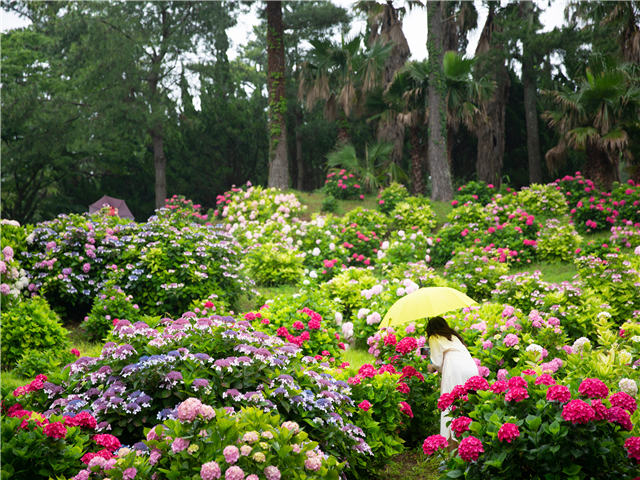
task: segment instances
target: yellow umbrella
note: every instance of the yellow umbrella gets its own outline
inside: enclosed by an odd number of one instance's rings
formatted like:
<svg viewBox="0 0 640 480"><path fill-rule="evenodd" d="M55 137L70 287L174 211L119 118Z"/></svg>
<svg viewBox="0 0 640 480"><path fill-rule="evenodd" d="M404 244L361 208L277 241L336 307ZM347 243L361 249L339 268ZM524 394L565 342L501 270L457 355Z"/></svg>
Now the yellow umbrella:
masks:
<svg viewBox="0 0 640 480"><path fill-rule="evenodd" d="M478 303L458 290L447 287L429 287L427 288L422 288L398 300L389 310L380 324L380 326L393 326L424 318L437 316L452 310L454 310Z"/></svg>

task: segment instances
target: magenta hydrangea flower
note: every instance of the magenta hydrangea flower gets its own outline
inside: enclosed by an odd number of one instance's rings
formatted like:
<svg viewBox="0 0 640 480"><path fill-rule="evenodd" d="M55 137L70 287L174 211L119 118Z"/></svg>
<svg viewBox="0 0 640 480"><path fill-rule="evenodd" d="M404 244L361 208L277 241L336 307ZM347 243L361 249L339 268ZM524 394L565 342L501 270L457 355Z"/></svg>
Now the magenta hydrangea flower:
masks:
<svg viewBox="0 0 640 480"><path fill-rule="evenodd" d="M504 345L508 347L512 347L518 344L519 342L519 338L514 334L507 334L504 340Z"/></svg>
<svg viewBox="0 0 640 480"><path fill-rule="evenodd" d="M264 473L267 479L268 480L280 480L281 478L281 473L278 468L277 466L268 466L264 469Z"/></svg>
<svg viewBox="0 0 640 480"><path fill-rule="evenodd" d="M605 406L600 399L595 399L591 401L591 407L593 408L595 416L594 419L597 420L607 420L607 414L608 410L606 406Z"/></svg>
<svg viewBox="0 0 640 480"><path fill-rule="evenodd" d="M571 401L565 405L562 412L562 416L564 420L575 424L580 423L586 424L590 421L595 419L595 413L592 407L584 401L576 399Z"/></svg>
<svg viewBox="0 0 640 480"><path fill-rule="evenodd" d="M535 385L555 385L556 383L552 376L548 374L542 374L534 381Z"/></svg>
<svg viewBox="0 0 640 480"><path fill-rule="evenodd" d="M516 387L511 387L505 396L505 401L513 401L517 402L522 401L530 397L526 388Z"/></svg>
<svg viewBox="0 0 640 480"><path fill-rule="evenodd" d="M467 391L489 390L490 386L486 379L479 376L475 376L470 378L465 382L464 386Z"/></svg>
<svg viewBox="0 0 640 480"><path fill-rule="evenodd" d="M482 442L478 438L471 436L461 439L458 449L458 454L462 460L469 462L470 461L476 461L480 453L484 453Z"/></svg>
<svg viewBox="0 0 640 480"><path fill-rule="evenodd" d="M245 476L244 472L240 467L236 466L231 466L225 473L225 479L228 480L243 480Z"/></svg>
<svg viewBox="0 0 640 480"><path fill-rule="evenodd" d="M491 385L490 390L495 394L500 394L505 392L508 388L508 384L506 381L502 381L498 380L499 381L496 381Z"/></svg>
<svg viewBox="0 0 640 480"><path fill-rule="evenodd" d="M568 387L561 385L552 385L547 391L546 397L548 401L552 401L567 402L571 400L571 393Z"/></svg>
<svg viewBox="0 0 640 480"><path fill-rule="evenodd" d="M99 445L104 447L112 452L120 448L122 443L118 440L115 436L108 434L98 434L93 437L94 441Z"/></svg>
<svg viewBox="0 0 640 480"><path fill-rule="evenodd" d="M203 464L201 468L200 475L202 478L202 480L216 480L220 478L221 474L221 470L217 462L208 462Z"/></svg>
<svg viewBox="0 0 640 480"><path fill-rule="evenodd" d="M452 420L450 428L454 432L459 435L469 430L469 426L473 421L471 418L463 416L464 417L459 417Z"/></svg>
<svg viewBox="0 0 640 480"><path fill-rule="evenodd" d="M427 455L431 455L439 449L443 449L448 447L448 442L443 435L434 435L426 438L423 444L423 452Z"/></svg>
<svg viewBox="0 0 640 480"><path fill-rule="evenodd" d="M445 410L450 407L455 400L457 398L451 393L445 393L440 396L440 397L437 404L438 409L443 410Z"/></svg>
<svg viewBox="0 0 640 480"><path fill-rule="evenodd" d="M633 425L630 419L630 415L627 411L620 407L614 406L609 409L606 416L608 421L612 423L617 423L622 426L624 430L630 431L633 429Z"/></svg>
<svg viewBox="0 0 640 480"><path fill-rule="evenodd" d="M234 446L230 445L226 447L225 447L223 451L223 454L225 458L225 461L230 464L234 464L239 459L240 453L238 448Z"/></svg>
<svg viewBox="0 0 640 480"><path fill-rule="evenodd" d="M364 400L357 406L361 409L366 412L367 411L371 408L372 404L367 400Z"/></svg>
<svg viewBox="0 0 640 480"><path fill-rule="evenodd" d="M509 388L515 388L513 387L523 388L527 388L528 384L527 380L522 377L518 376L514 377L513 377L508 380L508 384Z"/></svg>
<svg viewBox="0 0 640 480"><path fill-rule="evenodd" d="M610 397L610 401L612 406L619 407L628 411L631 415L636 411L637 407L637 401L631 396L624 392L617 392Z"/></svg>
<svg viewBox="0 0 640 480"><path fill-rule="evenodd" d="M64 425L60 422L56 422L46 425L43 429L43 433L47 436L53 438L62 439L66 438L67 430Z"/></svg>
<svg viewBox="0 0 640 480"><path fill-rule="evenodd" d="M506 423L501 426L498 432L498 438L501 442L506 440L509 444L513 440L519 437L520 433L518 428L516 424L510 423Z"/></svg>
<svg viewBox="0 0 640 480"><path fill-rule="evenodd" d="M624 446L627 451L629 458L634 458L639 465L640 463L640 437L629 437L625 442Z"/></svg>
<svg viewBox="0 0 640 480"><path fill-rule="evenodd" d="M489 350L493 347L493 343L489 340L482 342L482 346L484 350Z"/></svg>
<svg viewBox="0 0 640 480"><path fill-rule="evenodd" d="M588 378L583 380L579 387L578 391L580 395L585 396L589 398L605 398L608 396L609 390L607 386L601 380L594 378Z"/></svg>

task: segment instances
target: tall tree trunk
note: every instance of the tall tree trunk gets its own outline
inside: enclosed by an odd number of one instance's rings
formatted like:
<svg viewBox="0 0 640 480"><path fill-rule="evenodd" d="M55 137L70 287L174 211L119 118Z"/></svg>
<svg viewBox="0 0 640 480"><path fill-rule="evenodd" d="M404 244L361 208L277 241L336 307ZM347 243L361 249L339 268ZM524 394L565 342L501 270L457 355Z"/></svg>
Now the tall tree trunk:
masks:
<svg viewBox="0 0 640 480"><path fill-rule="evenodd" d="M477 149L477 160L476 164L478 179L496 187L501 185L502 177L501 173L505 147L505 121L506 105L508 100L510 81L505 65L505 61L503 59L494 75L496 75L496 88L491 99L485 106L487 117L486 122L480 122L476 130L478 140ZM489 12L475 53L477 57L486 53L492 48L500 54L502 50L502 44L491 46L492 33L498 30L495 20L495 9L496 5L493 1L489 7ZM481 75L492 66L479 63Z"/></svg>
<svg viewBox="0 0 640 480"><path fill-rule="evenodd" d="M287 190L289 183L288 160L285 117L286 109L285 70L284 35L282 12L282 6L280 1L268 1L266 6L267 18L268 75L267 82L269 97L269 114L270 160L268 186Z"/></svg>
<svg viewBox="0 0 640 480"><path fill-rule="evenodd" d="M529 45L523 44L522 67L522 79L524 90L524 98L525 114L527 133L527 143L529 166L529 180L531 184L536 183L542 183L542 167L539 140L538 122L537 99L536 74L534 66L535 60ZM521 14L525 20L532 24L533 21L533 3L529 0L521 0L520 5Z"/></svg>
<svg viewBox="0 0 640 480"><path fill-rule="evenodd" d="M412 178L412 195L424 195L425 191L423 168L423 159L421 153L421 139L418 125L410 128L411 154Z"/></svg>
<svg viewBox="0 0 640 480"><path fill-rule="evenodd" d="M166 203L165 201L167 197L166 172L166 159L163 147L163 131L161 123L157 123L151 131L151 133L154 154L155 174L155 199L156 209L164 207Z"/></svg>
<svg viewBox="0 0 640 480"><path fill-rule="evenodd" d="M297 190L302 192L304 185L304 171L303 148L303 138L302 129L303 121L302 116L303 114L301 108L296 108L295 115L295 119L296 131L295 135L296 141L296 150L297 174Z"/></svg>
<svg viewBox="0 0 640 480"><path fill-rule="evenodd" d="M410 50L405 36L402 29L402 22L398 19L397 11L390 0L384 5L384 11L381 23L380 34L380 38L386 43L391 41L396 43L385 63L383 88L386 89L388 85L392 82L397 71L404 66L410 55ZM397 164L401 164L404 141L404 127L395 117L387 122L379 122L377 130L377 140L387 142L393 143L394 147L390 157L391 161Z"/></svg>
<svg viewBox="0 0 640 480"><path fill-rule="evenodd" d="M455 132L454 128L447 124L446 132L447 130L447 159L449 167L451 172L453 172L453 166L452 151L454 146L455 140Z"/></svg>
<svg viewBox="0 0 640 480"><path fill-rule="evenodd" d="M447 158L446 140L445 133L443 132L446 115L444 110L446 90L443 68L442 29L442 23L443 1L431 1L427 3L428 33L427 47L429 56L428 60L431 67L431 73L428 91L429 119L429 141L428 145L429 165L432 183L432 199L439 201L449 201L453 199L453 192L451 175Z"/></svg>
<svg viewBox="0 0 640 480"><path fill-rule="evenodd" d="M619 163L618 158L609 154L597 144L593 143L589 143L586 148L587 160L583 170L585 177L591 180L600 188L606 191L611 191L614 181L620 181Z"/></svg>

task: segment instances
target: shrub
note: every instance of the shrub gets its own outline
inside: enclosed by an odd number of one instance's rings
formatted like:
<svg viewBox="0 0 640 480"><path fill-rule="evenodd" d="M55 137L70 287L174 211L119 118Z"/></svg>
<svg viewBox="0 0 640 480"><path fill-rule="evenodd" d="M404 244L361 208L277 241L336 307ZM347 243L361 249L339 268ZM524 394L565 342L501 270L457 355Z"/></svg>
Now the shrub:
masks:
<svg viewBox="0 0 640 480"><path fill-rule="evenodd" d="M87 411L79 415L60 416L54 415L48 418L38 413L22 409L17 403L2 416L2 441L1 452L3 461L2 470L2 477L20 480L59 478L74 475L94 457L99 456L106 460L113 458L111 465L115 464L114 449L120 446L120 442L113 436L112 448L105 448L96 442L96 421Z"/></svg>
<svg viewBox="0 0 640 480"><path fill-rule="evenodd" d="M490 202L496 193L495 187L491 184L487 184L482 181L472 181L460 187L459 187L454 197L454 206L467 203L467 202L476 203L482 206Z"/></svg>
<svg viewBox="0 0 640 480"><path fill-rule="evenodd" d="M454 418L470 418L473 422L457 436L460 442L455 458L448 465L447 477L481 478L514 476L527 479L566 476L611 479L630 477L636 470L631 453L627 456L629 431L633 428L627 411L622 408L611 409L613 397L607 399L609 393L588 397L583 394L576 398L590 378L567 386L557 384L551 376L543 377L535 375L514 376L507 382L496 382L491 385L476 377L468 381L452 403L456 408L452 413ZM466 392L469 401L462 401L461 396Z"/></svg>
<svg viewBox="0 0 640 480"><path fill-rule="evenodd" d="M381 211L384 214L388 215L393 211L397 204L405 200L410 195L406 188L403 185L393 182L386 188L381 191L378 197L378 202L377 209Z"/></svg>
<svg viewBox="0 0 640 480"><path fill-rule="evenodd" d="M267 243L251 250L247 255L246 260L246 266L250 275L260 284L269 286L295 283L303 276L303 257L300 253L285 247Z"/></svg>
<svg viewBox="0 0 640 480"><path fill-rule="evenodd" d="M340 382L327 373L318 373L313 368L326 369L329 363L320 364L311 357L300 358L298 347L252 329L248 321L235 322L231 317L196 318L193 312L175 321L164 319L153 329L143 322L132 325L127 320L118 322L110 338L126 343L107 342L99 358L80 357L44 391L26 392L20 400L41 406L48 414L75 413L82 409L91 408L99 423L106 422L111 426L111 432L130 445L142 440L143 428L150 428L174 415L176 406L190 397L197 397L204 403L217 407L254 407L280 414L286 419L309 427L310 438L321 443L324 451L348 461L352 468L362 468L366 461L362 454L369 450L366 442L348 426L347 416L354 412L347 383ZM78 396L86 400L77 403Z"/></svg>
<svg viewBox="0 0 640 480"><path fill-rule="evenodd" d="M392 232L387 241L383 241L377 253L378 262L384 265L398 265L410 262L425 261L430 261L431 248L433 245L433 240L429 237L425 236L421 230L405 232L401 230Z"/></svg>
<svg viewBox="0 0 640 480"><path fill-rule="evenodd" d="M52 349L50 350L26 350L22 355L13 372L21 377L32 378L39 374L45 374L49 375L62 369L62 367L74 361L77 357L70 351L59 349Z"/></svg>
<svg viewBox="0 0 640 480"><path fill-rule="evenodd" d="M356 224L362 228L374 232L378 238L384 237L384 236L388 230L389 219L383 214L375 210L369 210L362 207L356 207L345 214L341 223L346 226Z"/></svg>
<svg viewBox="0 0 640 480"><path fill-rule="evenodd" d="M365 302L364 297L361 296L360 291L366 288L370 288L378 282L370 271L362 269L349 268L336 276L329 281L321 285L320 290L322 293L332 299L339 299L342 312L345 318L350 318L355 311L364 306Z"/></svg>
<svg viewBox="0 0 640 480"><path fill-rule="evenodd" d="M518 193L516 199L517 203L525 210L535 216L558 217L567 214L569 210L566 204L565 196L561 193L561 189L554 184L545 185L533 184L528 187L523 187Z"/></svg>
<svg viewBox="0 0 640 480"><path fill-rule="evenodd" d="M108 335L116 321L122 319L128 320L135 324L141 317L138 305L132 303L132 296L124 293L122 289L110 282L105 288L104 292L98 295L95 299L90 313L85 319L81 326L86 332L90 340L95 341L103 341Z"/></svg>
<svg viewBox="0 0 640 480"><path fill-rule="evenodd" d="M305 211L307 207L302 205L294 193L282 193L278 188L264 188L260 186L251 186L251 182L247 182L247 189L233 188L224 194L217 197L215 214L220 218L232 222L244 223L250 221L265 221L269 219L276 221L283 221L289 218L293 218Z"/></svg>
<svg viewBox="0 0 640 480"><path fill-rule="evenodd" d="M0 253L0 296L2 299L2 304L4 308L9 308L19 302L22 298L30 296L36 290L34 285L30 285L30 281L25 270L21 266L21 262L17 259L18 252L10 245L5 242L3 237L2 251ZM22 230L11 224L3 224L2 229L17 230Z"/></svg>
<svg viewBox="0 0 640 480"><path fill-rule="evenodd" d="M477 224L487 229L493 222L490 213L481 205L473 203L465 203L457 206L450 211L447 216L447 221L451 224L457 223L461 225L472 224Z"/></svg>
<svg viewBox="0 0 640 480"><path fill-rule="evenodd" d="M437 225L436 216L431 207L429 200L425 198L415 197L410 197L399 203L398 203L390 215L398 229L410 231L417 230L428 232Z"/></svg>
<svg viewBox="0 0 640 480"><path fill-rule="evenodd" d="M2 328L1 332L2 344L1 358L3 365L13 365L22 356L25 351L33 349L37 350L66 349L68 332L62 325L57 314L50 309L48 303L42 297L35 297L24 300L11 309L3 309L1 316L2 320Z"/></svg>
<svg viewBox="0 0 640 480"><path fill-rule="evenodd" d="M537 241L536 255L540 260L568 262L574 258L582 240L582 237L578 235L573 226L563 225L556 219L547 219L544 227L541 231Z"/></svg>
<svg viewBox="0 0 640 480"><path fill-rule="evenodd" d="M321 207L321 211L326 212L333 213L337 211L338 209L338 202L335 197L331 195L327 195L323 201Z"/></svg>
<svg viewBox="0 0 640 480"><path fill-rule="evenodd" d="M167 220L174 225L184 226L193 223L203 223L208 219L207 215L200 214L201 205L197 204L181 195L174 195L170 198L165 200L165 205L155 213L158 219Z"/></svg>
<svg viewBox="0 0 640 480"><path fill-rule="evenodd" d="M112 469L107 469L103 474L112 478L122 478L128 469L135 469L136 474L146 479L202 478L208 480L220 477L228 479L255 478L279 479L294 478L319 479L326 478L337 480L344 465L339 463L333 455L324 455L317 442L309 441L307 433L295 422L286 422L278 415L271 415L255 408L248 408L236 413L229 409L215 409L191 398L179 406L176 419L170 419L146 432L147 440L140 443Z"/></svg>
<svg viewBox="0 0 640 480"><path fill-rule="evenodd" d="M505 262L510 254L508 251L505 252L500 249L481 249L474 247L457 252L454 256L445 266L444 276L466 287L468 296L478 301L489 298L492 291L495 287L501 275L505 275L508 271L508 267Z"/></svg>
<svg viewBox="0 0 640 480"><path fill-rule="evenodd" d="M342 200L357 198L364 199L363 193L364 193L360 180L357 177L343 169L337 173L329 173L325 181L324 190L327 195Z"/></svg>

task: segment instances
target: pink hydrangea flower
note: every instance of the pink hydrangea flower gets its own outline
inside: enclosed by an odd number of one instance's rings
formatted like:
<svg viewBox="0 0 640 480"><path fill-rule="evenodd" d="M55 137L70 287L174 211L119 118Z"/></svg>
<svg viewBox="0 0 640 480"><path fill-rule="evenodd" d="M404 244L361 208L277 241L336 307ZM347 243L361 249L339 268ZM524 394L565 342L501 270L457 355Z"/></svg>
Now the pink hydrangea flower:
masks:
<svg viewBox="0 0 640 480"><path fill-rule="evenodd" d="M493 347L493 343L489 340L482 342L482 346L484 350L488 350L492 348Z"/></svg>
<svg viewBox="0 0 640 480"><path fill-rule="evenodd" d="M277 466L268 466L264 469L264 473L267 479L268 480L280 480L281 478L281 474Z"/></svg>
<svg viewBox="0 0 640 480"><path fill-rule="evenodd" d="M171 446L173 453L177 453L182 451L188 448L190 442L186 439L182 438L176 438L173 442Z"/></svg>
<svg viewBox="0 0 640 480"><path fill-rule="evenodd" d="M321 468L322 464L321 458L317 456L305 459L305 468L312 471L317 471Z"/></svg>
<svg viewBox="0 0 640 480"><path fill-rule="evenodd" d="M182 422L186 421L191 422L195 420L200 410L202 403L199 399L191 397L186 400L179 405L178 410L178 419Z"/></svg>
<svg viewBox="0 0 640 480"><path fill-rule="evenodd" d="M507 334L505 338L503 344L508 347L512 347L518 344L519 342L519 338L514 334Z"/></svg>
<svg viewBox="0 0 640 480"><path fill-rule="evenodd" d="M400 407L400 411L411 418L413 418L413 413L410 405L406 402L399 402Z"/></svg>
<svg viewBox="0 0 640 480"><path fill-rule="evenodd" d="M234 446L230 445L226 447L225 447L223 451L223 454L225 458L225 461L230 464L234 464L239 459L240 453L238 448Z"/></svg>
<svg viewBox="0 0 640 480"><path fill-rule="evenodd" d="M597 420L603 420L607 419L607 414L608 410L606 406L605 406L600 399L595 399L591 401L591 407L593 408L595 416L594 419Z"/></svg>
<svg viewBox="0 0 640 480"><path fill-rule="evenodd" d="M568 387L561 385L552 385L547 391L546 397L548 401L552 401L567 402L571 400L571 393Z"/></svg>
<svg viewBox="0 0 640 480"><path fill-rule="evenodd" d="M455 401L455 397L450 393L445 393L440 396L440 397L437 404L438 409L443 410L445 410L450 407L453 402Z"/></svg>
<svg viewBox="0 0 640 480"><path fill-rule="evenodd" d="M631 415L636 411L637 407L637 401L631 396L624 392L617 392L610 397L610 401L612 406L619 407L628 411Z"/></svg>
<svg viewBox="0 0 640 480"><path fill-rule="evenodd" d="M240 467L236 466L231 466L225 473L225 479L228 480L243 480L245 476L244 472Z"/></svg>
<svg viewBox="0 0 640 480"><path fill-rule="evenodd" d="M505 381L507 377L508 373L509 372L505 369L500 369L497 374L497 380L500 381Z"/></svg>
<svg viewBox="0 0 640 480"><path fill-rule="evenodd" d="M441 435L434 435L425 439L423 446L423 452L427 455L431 455L439 449L443 449L448 447L448 441Z"/></svg>
<svg viewBox="0 0 640 480"><path fill-rule="evenodd" d="M202 478L202 480L216 480L220 478L221 474L221 470L217 462L208 462L203 464L201 468L200 475Z"/></svg>
<svg viewBox="0 0 640 480"><path fill-rule="evenodd" d="M580 395L585 396L589 398L605 398L608 396L609 390L607 386L601 380L594 378L588 378L583 380L579 387L578 391Z"/></svg>
<svg viewBox="0 0 640 480"><path fill-rule="evenodd" d="M99 445L104 447L110 451L114 451L120 448L121 444L119 440L114 436L109 434L98 434L93 437L94 441Z"/></svg>
<svg viewBox="0 0 640 480"><path fill-rule="evenodd" d="M404 337L396 346L396 351L403 355L411 352L417 349L418 347L416 339L412 337Z"/></svg>
<svg viewBox="0 0 640 480"><path fill-rule="evenodd" d="M124 470L123 475L123 480L134 480L137 474L137 469L133 467Z"/></svg>
<svg viewBox="0 0 640 480"><path fill-rule="evenodd" d="M482 442L477 438L472 436L468 436L461 440L458 449L458 454L462 460L467 461L476 461L480 453L484 453Z"/></svg>
<svg viewBox="0 0 640 480"><path fill-rule="evenodd" d="M450 428L454 432L459 435L469 430L469 426L473 421L471 418L462 416L464 417L459 417L452 420Z"/></svg>
<svg viewBox="0 0 640 480"><path fill-rule="evenodd" d="M357 406L361 409L366 412L367 411L371 408L372 404L367 400L364 400Z"/></svg>
<svg viewBox="0 0 640 480"><path fill-rule="evenodd" d="M527 388L528 384L527 380L522 377L518 376L509 379L508 384L509 388L515 388L513 387L523 388Z"/></svg>
<svg viewBox="0 0 640 480"><path fill-rule="evenodd" d="M246 432L243 436L243 442L248 443L255 443L259 441L259 437L258 432L254 431Z"/></svg>
<svg viewBox="0 0 640 480"><path fill-rule="evenodd" d="M595 412L591 406L582 400L572 400L563 407L562 416L564 420L575 424L580 423L586 424L587 423L595 418Z"/></svg>

